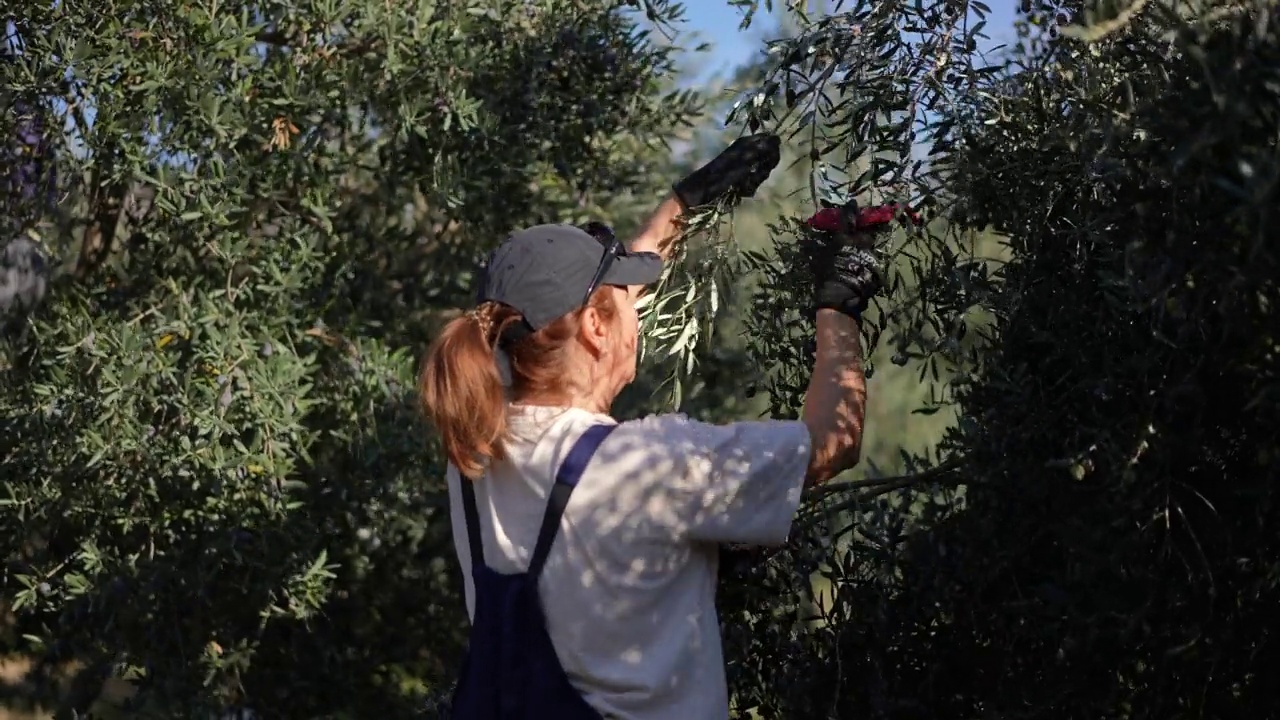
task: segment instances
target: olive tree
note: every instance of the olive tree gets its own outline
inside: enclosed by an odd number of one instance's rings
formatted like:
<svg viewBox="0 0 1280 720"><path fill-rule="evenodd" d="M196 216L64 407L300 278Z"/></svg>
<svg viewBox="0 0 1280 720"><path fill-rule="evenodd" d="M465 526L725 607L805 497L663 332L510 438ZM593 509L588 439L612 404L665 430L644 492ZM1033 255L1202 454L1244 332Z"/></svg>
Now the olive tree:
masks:
<svg viewBox="0 0 1280 720"><path fill-rule="evenodd" d="M980 52L986 6L978 2L849 2L822 16L799 16L800 33L772 45L757 86L736 111L742 125L790 130L811 149L814 196L912 202L930 216L926 228L886 239L889 290L864 327L869 345L888 343L894 360L942 383L939 398L958 418L935 449L911 460L906 476L859 476L814 493L789 548L725 585L724 614L737 713L744 717L1250 717L1267 714L1278 699L1264 677L1273 655L1277 569L1277 302L1275 228L1280 173L1277 9L1269 2L1086 4L1035 0L1020 7L1017 43L995 58ZM796 410L810 363L809 328L793 310L805 304L806 278L794 258L804 238L793 217L775 225L775 247L743 265L764 278L753 307L752 350L774 376L767 387L776 413Z"/></svg>
<svg viewBox="0 0 1280 720"><path fill-rule="evenodd" d="M53 208L18 198L47 247L53 274L45 307L25 319L25 339L0 346L0 517L0 602L11 616L5 650L37 659L32 685L72 661L82 670L62 712L85 711L107 676L132 682L137 708L169 717L244 704L270 717L410 716L452 671L464 627L441 490L442 458L417 420L413 362L440 322L468 304L474 262L514 227L545 220L624 219L655 205L669 180L666 141L697 112L697 97L674 86L674 49L645 28L672 20L680 7L662 0L644 4L647 19L623 2L469 0L457 3L318 0L72 4L18 1L3 9L11 55L0 66L0 96L47 117L41 136L59 169ZM6 112L0 131L10 137L19 130Z"/></svg>

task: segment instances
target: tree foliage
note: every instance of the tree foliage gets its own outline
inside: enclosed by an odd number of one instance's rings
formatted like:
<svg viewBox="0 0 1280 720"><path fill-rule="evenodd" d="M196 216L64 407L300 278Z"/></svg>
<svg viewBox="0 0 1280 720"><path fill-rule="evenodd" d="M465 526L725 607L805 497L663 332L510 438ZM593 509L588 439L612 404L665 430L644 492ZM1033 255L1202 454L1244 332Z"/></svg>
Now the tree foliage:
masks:
<svg viewBox="0 0 1280 720"><path fill-rule="evenodd" d="M506 231L538 221L625 217L658 201L667 140L697 109L695 96L672 88L673 49L644 30L624 3L474 1L456 3L343 0L197 3L50 3L18 1L5 5L12 59L0 66L0 98L40 110L59 171L57 205L36 214L57 270L47 306L31 321L27 341L0 350L0 534L5 560L0 596L15 619L6 629L7 650L37 656L43 669L81 661L84 692L62 709L83 711L107 674L135 681L138 707L169 717L245 704L270 717L407 716L420 713L424 697L452 674L463 625L442 497L443 462L417 420L413 362L437 325L470 301L469 272ZM675 9L658 1L648 8L659 23ZM15 116L5 112L0 134L13 137Z"/></svg>
<svg viewBox="0 0 1280 720"><path fill-rule="evenodd" d="M790 551L727 589L727 623L738 703L767 717L1256 717L1277 706L1264 671L1275 659L1276 548L1276 223L1278 162L1277 10L1272 2L1207 2L1194 11L1157 1L1110 9L1036 0L1021 11L1018 42L1004 57L985 61L976 51L984 10L980 3L865 3L809 23L801 36L779 44L747 123L784 124L791 97L815 97L799 126L841 133L813 143L814 157L848 169L855 194L886 186L933 210L938 218L920 240L900 240L887 251L903 253L905 274L869 334L884 326L903 361L942 366L959 420L913 478L852 480L814 505ZM778 226L777 259L761 259L769 280L758 301L755 353L776 371L774 406L794 409L805 366L804 329L775 319L793 305L798 276L785 261L795 241L786 222ZM965 238L990 230L1004 238L1001 258L988 258ZM807 574L818 569L828 594L816 597ZM812 94L814 76L837 86L822 96ZM907 143L923 144L925 156L906 157Z"/></svg>

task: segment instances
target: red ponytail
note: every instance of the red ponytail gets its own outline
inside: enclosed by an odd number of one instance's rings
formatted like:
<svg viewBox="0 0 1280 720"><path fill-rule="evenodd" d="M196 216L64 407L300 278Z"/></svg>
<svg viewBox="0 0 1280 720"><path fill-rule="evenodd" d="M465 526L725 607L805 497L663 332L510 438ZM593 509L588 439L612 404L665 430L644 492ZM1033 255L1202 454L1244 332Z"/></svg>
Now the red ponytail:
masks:
<svg viewBox="0 0 1280 720"><path fill-rule="evenodd" d="M496 364L495 345L506 325L521 321L521 315L512 308L495 303L487 303L449 323L431 345L423 361L419 381L420 396L428 419L441 435L446 455L465 478L479 478L490 460L505 460L504 442L507 435L507 408L509 400ZM563 317L514 344L508 352L512 377L511 398L567 399L568 348L579 330L580 310ZM608 287L598 290L590 305L611 321L618 311Z"/></svg>

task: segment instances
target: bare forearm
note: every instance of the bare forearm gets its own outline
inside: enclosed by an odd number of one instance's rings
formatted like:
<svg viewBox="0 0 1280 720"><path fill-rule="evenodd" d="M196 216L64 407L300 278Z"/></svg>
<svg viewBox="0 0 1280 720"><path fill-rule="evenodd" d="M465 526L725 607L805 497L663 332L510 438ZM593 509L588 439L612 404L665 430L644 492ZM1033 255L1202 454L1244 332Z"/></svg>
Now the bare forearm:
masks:
<svg viewBox="0 0 1280 720"><path fill-rule="evenodd" d="M818 310L816 337L817 344L816 361L803 408L803 420L809 428L812 440L812 452L806 485L820 484L858 463L860 453L865 415L866 387L862 363L858 321L835 310Z"/></svg>
<svg viewBox="0 0 1280 720"><path fill-rule="evenodd" d="M679 217L685 210L675 195L669 195L658 207L645 223L629 245L629 250L633 252L653 252L659 254L665 263L670 258L680 234Z"/></svg>

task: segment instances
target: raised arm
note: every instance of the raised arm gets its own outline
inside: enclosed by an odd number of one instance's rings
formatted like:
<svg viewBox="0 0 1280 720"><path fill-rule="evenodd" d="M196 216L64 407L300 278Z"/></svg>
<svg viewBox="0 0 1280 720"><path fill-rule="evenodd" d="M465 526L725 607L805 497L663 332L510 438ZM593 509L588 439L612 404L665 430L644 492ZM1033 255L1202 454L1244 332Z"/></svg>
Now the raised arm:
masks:
<svg viewBox="0 0 1280 720"><path fill-rule="evenodd" d="M809 429L812 449L805 485L809 487L823 483L858 463L860 456L865 416L866 384L863 369L858 319L833 309L822 308L817 311L816 324L817 349L814 369L803 406L802 419Z"/></svg>
<svg viewBox="0 0 1280 720"><path fill-rule="evenodd" d="M812 450L806 481L807 486L819 485L856 464L860 457L865 416L866 390L859 331L861 316L871 298L881 290L883 282L876 258L871 250L875 233L888 229L900 207L885 206L859 211L855 203L842 208L829 208L818 213L806 223L809 229L805 248L815 285L816 333L817 346L814 370L804 404L802 418L811 434Z"/></svg>
<svg viewBox="0 0 1280 720"><path fill-rule="evenodd" d="M665 263L669 258L681 233L679 219L685 210L678 197L673 194L668 196L656 209L629 244L629 252L651 252L659 254Z"/></svg>

